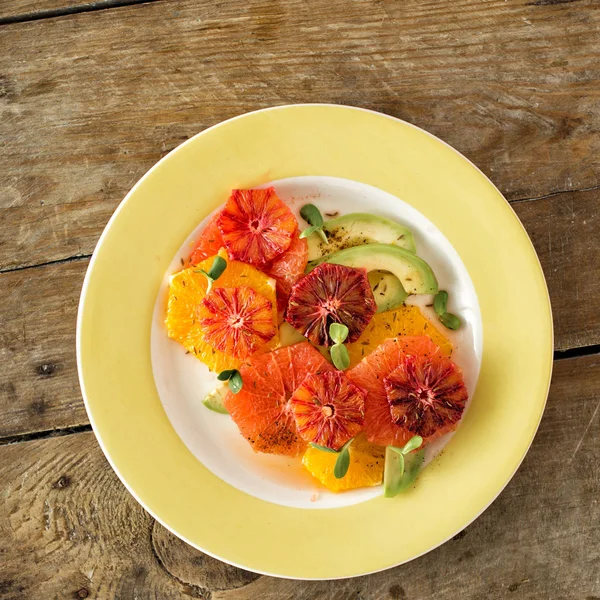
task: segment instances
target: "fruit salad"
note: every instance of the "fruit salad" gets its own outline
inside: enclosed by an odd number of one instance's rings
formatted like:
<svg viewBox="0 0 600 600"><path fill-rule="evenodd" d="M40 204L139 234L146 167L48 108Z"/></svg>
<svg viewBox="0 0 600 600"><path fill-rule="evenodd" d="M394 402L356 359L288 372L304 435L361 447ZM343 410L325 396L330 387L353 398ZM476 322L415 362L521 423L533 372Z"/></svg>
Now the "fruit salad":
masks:
<svg viewBox="0 0 600 600"><path fill-rule="evenodd" d="M469 399L461 370L453 361L452 331L461 327L461 318L448 310L449 294L440 289L432 268L418 254L413 234L406 226L370 213L336 214L327 219L313 203L301 206L299 219L272 187L261 189L234 190L221 209L208 221L179 272L170 277L166 319L167 335L214 372L221 383L202 400L206 408L232 419L254 452L294 457L313 476L315 484L336 492L383 484L383 494L390 498L412 487L423 466L426 446L456 429ZM413 300L420 299L433 309L434 319Z"/></svg>

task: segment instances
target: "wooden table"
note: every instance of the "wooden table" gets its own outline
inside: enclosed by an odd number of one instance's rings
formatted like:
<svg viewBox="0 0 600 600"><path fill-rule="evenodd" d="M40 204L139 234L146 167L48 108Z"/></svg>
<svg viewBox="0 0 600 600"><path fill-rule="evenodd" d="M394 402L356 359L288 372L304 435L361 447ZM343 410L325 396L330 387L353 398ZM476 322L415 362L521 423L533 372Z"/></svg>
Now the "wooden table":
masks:
<svg viewBox="0 0 600 600"><path fill-rule="evenodd" d="M246 0L242 1L4 0L0 4L0 190L0 482L0 598L34 598L164 598L360 600L534 598L600 600L600 3L596 0ZM383 573L347 581L297 582L257 576L222 564L186 546L149 517L117 480L96 443L83 406L77 378L74 345L77 302L90 255L107 220L130 187L158 159L190 136L228 117L267 106L306 102L344 103L378 110L421 126L444 139L476 163L501 189L529 232L546 274L554 308L556 359L548 407L528 457L504 492L480 518L448 543L416 561Z"/></svg>

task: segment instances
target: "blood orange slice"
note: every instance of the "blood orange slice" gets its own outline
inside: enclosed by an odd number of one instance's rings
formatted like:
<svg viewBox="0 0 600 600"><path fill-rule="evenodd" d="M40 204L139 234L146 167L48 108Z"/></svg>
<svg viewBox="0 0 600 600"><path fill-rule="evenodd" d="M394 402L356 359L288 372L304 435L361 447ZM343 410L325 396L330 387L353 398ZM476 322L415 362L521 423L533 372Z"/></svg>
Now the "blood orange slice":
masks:
<svg viewBox="0 0 600 600"><path fill-rule="evenodd" d="M455 428L466 403L467 395L460 369L448 358L443 355L439 347L427 336L390 338L346 374L348 378L368 392L365 402L365 433L370 442L380 445L402 446L419 431L425 444ZM452 404L452 408L442 406L447 401Z"/></svg>
<svg viewBox="0 0 600 600"><path fill-rule="evenodd" d="M384 382L393 422L398 426L404 428L428 441L454 430L461 417L467 400L467 393L459 367L452 361L438 354L434 361L431 355L424 354L414 355L407 354L396 368L385 378Z"/></svg>
<svg viewBox="0 0 600 600"><path fill-rule="evenodd" d="M292 287L303 274L307 265L307 255L308 257L307 243L305 239L300 239L297 231L293 237L290 247L271 263L262 269L265 273L276 280L277 284L277 301L279 310L284 311L287 305L289 297Z"/></svg>
<svg viewBox="0 0 600 600"><path fill-rule="evenodd" d="M225 246L233 259L261 267L275 259L290 247L293 235L298 227L297 221L287 205L276 194L273 187L264 189L233 190L231 195L220 215L217 223Z"/></svg>
<svg viewBox="0 0 600 600"><path fill-rule="evenodd" d="M309 373L317 373L334 370L325 358L307 342L304 342L253 357L239 367L244 386L238 394L228 393L224 402L225 406L242 434L248 441L256 452L296 456L303 452L307 443L299 436L289 403L291 395Z"/></svg>
<svg viewBox="0 0 600 600"><path fill-rule="evenodd" d="M318 266L294 285L292 289L286 313L286 320L306 337L315 344L329 346L331 342L329 335L329 326L333 323L345 324L349 330L347 341L352 342L358 338L376 312L376 304L369 284L366 270L326 263Z"/></svg>
<svg viewBox="0 0 600 600"><path fill-rule="evenodd" d="M182 344L188 352L192 353L212 370L217 372L238 367L243 359L216 348L205 340L205 328L201 325L200 308L206 295L207 279L199 270L209 271L215 258L211 257L201 262L195 267L185 269L172 276L169 287L166 323L168 336ZM270 302L273 326L277 323L277 312L274 280L250 265L234 261L229 261L225 250L221 249L218 254L227 261L227 267L220 277L214 282L211 294L222 288L235 288L241 285L248 286L254 292ZM269 342L256 349L257 352L269 351L278 345L280 337L276 334Z"/></svg>
<svg viewBox="0 0 600 600"><path fill-rule="evenodd" d="M364 422L364 400L366 393L354 384L340 371L326 371L319 374L309 374L291 396L290 404L299 435L307 441L338 450L349 440L354 437L362 430Z"/></svg>
<svg viewBox="0 0 600 600"><path fill-rule="evenodd" d="M215 256L224 245L217 223L220 212L212 217L202 231L200 237L196 243L189 257L189 264L196 265L200 262L209 257Z"/></svg>
<svg viewBox="0 0 600 600"><path fill-rule="evenodd" d="M271 301L255 291L250 287L246 285L234 288L216 288L203 298L202 302L197 311L199 323L203 331L203 339L214 348L228 355L244 359L249 357L259 347L265 344L275 336L276 331L273 318Z"/></svg>

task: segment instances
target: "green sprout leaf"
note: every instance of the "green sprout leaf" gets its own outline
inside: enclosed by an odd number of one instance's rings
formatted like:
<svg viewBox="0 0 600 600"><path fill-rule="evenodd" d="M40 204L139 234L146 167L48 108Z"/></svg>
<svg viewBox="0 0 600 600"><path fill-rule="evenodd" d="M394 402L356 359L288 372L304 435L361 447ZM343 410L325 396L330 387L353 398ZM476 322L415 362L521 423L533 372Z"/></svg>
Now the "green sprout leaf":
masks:
<svg viewBox="0 0 600 600"><path fill-rule="evenodd" d="M229 389L233 394L237 394L242 389L243 385L243 381L241 375L238 370L234 369L230 370L225 370L217 375L217 379L221 381L227 381Z"/></svg>
<svg viewBox="0 0 600 600"><path fill-rule="evenodd" d="M423 438L417 435L412 437L405 445L401 450L403 455L408 454L414 450L418 449L423 443Z"/></svg>
<svg viewBox="0 0 600 600"><path fill-rule="evenodd" d="M391 498L408 489L415 481L422 467L424 459L424 450L407 454L405 455L396 448L388 447L386 450L386 454L384 476L384 497Z"/></svg>
<svg viewBox="0 0 600 600"><path fill-rule="evenodd" d="M439 290L434 299L434 309L437 315L440 316L446 313L448 300L448 293L444 290Z"/></svg>
<svg viewBox="0 0 600 600"><path fill-rule="evenodd" d="M228 384L230 390L234 395L240 392L243 386L243 382L240 372L236 371L233 376L229 379Z"/></svg>
<svg viewBox="0 0 600 600"><path fill-rule="evenodd" d="M460 327L461 323L460 319L454 314L447 312L448 294L445 290L440 290L436 295L434 299L434 309L441 323L447 328L452 330L456 330Z"/></svg>
<svg viewBox="0 0 600 600"><path fill-rule="evenodd" d="M349 333L349 330L347 326L339 323L331 323L329 330L329 334L332 341L336 344L342 344L346 340Z"/></svg>
<svg viewBox="0 0 600 600"><path fill-rule="evenodd" d="M342 344L336 344L331 347L330 351L330 355L333 363L336 368L342 371L348 368L350 364L350 359L347 348Z"/></svg>
<svg viewBox="0 0 600 600"><path fill-rule="evenodd" d="M447 328L451 330L456 330L460 328L461 322L459 318L455 315L451 313L447 312L439 316L440 322Z"/></svg>
<svg viewBox="0 0 600 600"><path fill-rule="evenodd" d="M330 350L331 359L335 367L340 370L344 370L348 368L350 361L349 355L347 349L343 344L347 337L349 332L348 327L339 323L331 323L329 330L329 334L331 339L334 343Z"/></svg>
<svg viewBox="0 0 600 600"><path fill-rule="evenodd" d="M350 465L350 457L349 448L353 440L351 439L340 449L339 454L334 467L334 476L338 479L343 478L347 473L348 469Z"/></svg>
<svg viewBox="0 0 600 600"><path fill-rule="evenodd" d="M225 370L220 373L216 376L219 381L227 381L238 371L234 369L230 370Z"/></svg>
<svg viewBox="0 0 600 600"><path fill-rule="evenodd" d="M323 228L323 218L318 208L312 204L306 204L301 208L300 213L302 217L310 226L301 232L300 238L306 238L315 233L319 236L324 243L328 245L328 240Z"/></svg>
<svg viewBox="0 0 600 600"><path fill-rule="evenodd" d="M310 225L318 227L323 227L323 218L319 210L315 205L311 204L305 204L300 210L300 214L303 219Z"/></svg>
<svg viewBox="0 0 600 600"><path fill-rule="evenodd" d="M310 446L318 450L330 453L338 454L338 451L335 450L326 446L323 446L312 442L311 441Z"/></svg>
<svg viewBox="0 0 600 600"><path fill-rule="evenodd" d="M226 260L219 256L216 256L208 272L202 269L198 269L193 272L204 274L208 282L207 295L212 289L213 283L222 275L225 270L227 266Z"/></svg>

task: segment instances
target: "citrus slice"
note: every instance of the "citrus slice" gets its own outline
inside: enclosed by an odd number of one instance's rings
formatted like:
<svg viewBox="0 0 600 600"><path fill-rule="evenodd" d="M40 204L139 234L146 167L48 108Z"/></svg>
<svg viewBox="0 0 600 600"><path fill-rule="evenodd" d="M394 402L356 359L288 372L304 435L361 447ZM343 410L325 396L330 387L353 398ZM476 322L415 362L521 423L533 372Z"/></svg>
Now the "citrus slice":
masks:
<svg viewBox="0 0 600 600"><path fill-rule="evenodd" d="M362 332L376 312L376 304L369 284L367 270L325 263L318 266L293 286L286 312L286 320L312 342L317 345L330 346L329 328L332 323L339 323L348 327L348 343L357 340Z"/></svg>
<svg viewBox="0 0 600 600"><path fill-rule="evenodd" d="M410 305L403 305L394 310L376 313L356 342L346 344L350 359L350 367L354 366L371 353L386 339L403 336L415 336L428 335L435 344L439 346L442 353L447 356L451 356L453 348L450 342L422 312L418 306Z"/></svg>
<svg viewBox="0 0 600 600"><path fill-rule="evenodd" d="M263 189L233 190L217 221L224 245L233 259L261 267L272 261L289 248L298 226L297 221L287 205L276 194L273 187Z"/></svg>
<svg viewBox="0 0 600 600"><path fill-rule="evenodd" d="M338 492L351 489L380 485L383 479L385 452L383 447L369 443L364 436L360 435L350 446L350 466L345 476L339 479L334 476L334 468L338 455L323 451L309 446L303 456L302 461L305 468L318 480L331 491Z"/></svg>
<svg viewBox="0 0 600 600"><path fill-rule="evenodd" d="M305 440L337 451L349 440L355 436L362 430L364 421L364 400L366 393L355 385L340 371L327 371L317 374L309 374L295 391L289 401L299 435Z"/></svg>
<svg viewBox="0 0 600 600"><path fill-rule="evenodd" d="M200 322L199 311L206 294L207 280L200 270L209 271L215 257L209 257L196 266L181 271L172 276L169 287L166 323L168 336L177 341L215 372L239 367L242 359L217 349L204 339L205 331ZM275 288L275 281L248 264L228 260L226 251L222 248L218 254L227 261L227 267L220 277L214 282L211 294L221 288L249 287L254 292L270 302L273 326L277 323L277 314ZM268 342L255 350L258 352L269 351L278 345L278 336L277 332Z"/></svg>
<svg viewBox="0 0 600 600"><path fill-rule="evenodd" d="M190 265L196 265L203 260L216 255L220 249L224 246L220 231L217 224L220 212L212 216L202 232L190 254L189 261Z"/></svg>
<svg viewBox="0 0 600 600"><path fill-rule="evenodd" d="M296 456L303 452L307 443L299 436L289 403L292 394L309 373L318 373L334 369L324 357L307 342L304 342L253 357L238 367L244 384L241 390L237 395L230 392L226 395L224 404L242 434L248 441L256 452Z"/></svg>
<svg viewBox="0 0 600 600"><path fill-rule="evenodd" d="M236 288L216 288L204 297L197 311L199 324L203 331L204 341L208 343L214 348L228 355L244 359L254 353L258 347L265 344L275 336L276 330L272 312L272 301L257 293L250 286L244 285Z"/></svg>
<svg viewBox="0 0 600 600"><path fill-rule="evenodd" d="M277 295L278 309L283 312L287 305L289 297L292 287L304 273L307 265L307 243L305 239L300 239L297 231L293 237L290 247L271 263L262 269L265 273L276 280L277 284Z"/></svg>
<svg viewBox="0 0 600 600"><path fill-rule="evenodd" d="M369 441L384 446L390 445L401 447L419 431L425 444L455 428L458 421L454 419L454 408L450 415L439 408L447 399L463 410L467 397L460 370L450 359L443 355L439 347L427 336L390 338L356 366L347 372L348 378L368 392L365 401L365 433Z"/></svg>
<svg viewBox="0 0 600 600"><path fill-rule="evenodd" d="M454 429L461 417L467 400L467 393L459 367L451 360L442 356L432 357L440 351L431 350L420 354L406 355L399 364L384 380L392 420L396 425L422 437L424 441L429 441Z"/></svg>

